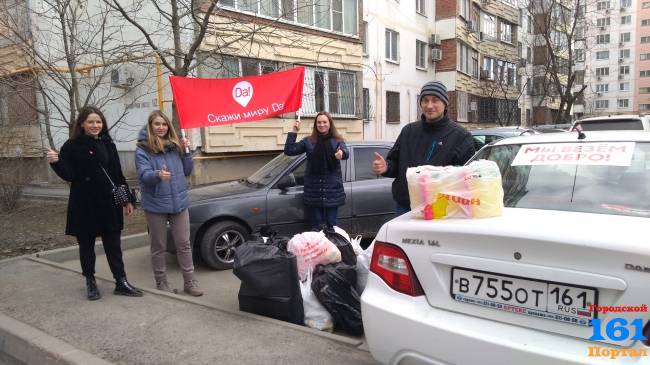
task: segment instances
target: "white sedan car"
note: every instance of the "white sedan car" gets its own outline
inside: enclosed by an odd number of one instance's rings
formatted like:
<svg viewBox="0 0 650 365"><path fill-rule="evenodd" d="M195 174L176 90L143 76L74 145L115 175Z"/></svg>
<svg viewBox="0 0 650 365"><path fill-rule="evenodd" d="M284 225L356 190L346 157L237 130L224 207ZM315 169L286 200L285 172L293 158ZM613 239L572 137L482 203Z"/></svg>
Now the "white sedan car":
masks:
<svg viewBox="0 0 650 365"><path fill-rule="evenodd" d="M367 286L361 298L363 319L368 345L374 358L384 364L478 364L482 365L631 364L650 364L650 312L650 146L650 132L585 132L581 140L576 132L508 138L482 149L474 158L495 161L503 174L504 206L503 216L481 219L423 220L404 215L383 225L376 237Z"/></svg>

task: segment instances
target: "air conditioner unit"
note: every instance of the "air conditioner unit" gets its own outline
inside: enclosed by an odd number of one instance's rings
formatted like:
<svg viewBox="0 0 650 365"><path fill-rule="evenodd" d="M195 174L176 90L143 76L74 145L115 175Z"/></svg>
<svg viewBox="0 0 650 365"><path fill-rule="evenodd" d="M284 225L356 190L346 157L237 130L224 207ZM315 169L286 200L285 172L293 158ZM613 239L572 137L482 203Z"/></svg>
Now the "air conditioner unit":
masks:
<svg viewBox="0 0 650 365"><path fill-rule="evenodd" d="M605 26L601 26L600 29L602 31L604 31L606 29Z"/></svg>
<svg viewBox="0 0 650 365"><path fill-rule="evenodd" d="M620 58L618 59L618 63L623 63L624 59Z"/></svg>
<svg viewBox="0 0 650 365"><path fill-rule="evenodd" d="M624 46L625 44L622 40L620 43L619 41L619 46Z"/></svg>
<svg viewBox="0 0 650 365"><path fill-rule="evenodd" d="M610 13L610 9L605 9L605 14L609 14Z"/></svg>
<svg viewBox="0 0 650 365"><path fill-rule="evenodd" d="M597 92L596 95L598 97L602 97L602 93L601 92Z"/></svg>
<svg viewBox="0 0 650 365"><path fill-rule="evenodd" d="M135 80L134 79L131 71L124 66L119 66L119 67L111 71L111 86L119 88L129 88L133 86Z"/></svg>
<svg viewBox="0 0 650 365"><path fill-rule="evenodd" d="M600 81L602 80L602 77L601 76L597 76L597 80Z"/></svg>
<svg viewBox="0 0 650 365"><path fill-rule="evenodd" d="M479 32L479 40L482 41L486 38L484 32L480 31L482 32Z"/></svg>
<svg viewBox="0 0 650 365"><path fill-rule="evenodd" d="M625 12L626 10L626 8L625 7L621 7L620 10L620 12Z"/></svg>
<svg viewBox="0 0 650 365"><path fill-rule="evenodd" d="M438 49L432 49L431 52L432 61L437 62L435 61L440 61L442 58L442 50Z"/></svg>
<svg viewBox="0 0 650 365"><path fill-rule="evenodd" d="M441 44L440 35L438 34L432 34L429 41L430 45L435 45L439 46Z"/></svg>
<svg viewBox="0 0 650 365"><path fill-rule="evenodd" d="M477 111L477 102L475 101L471 102L470 101L469 111Z"/></svg>
<svg viewBox="0 0 650 365"><path fill-rule="evenodd" d="M624 75L618 75L618 79L621 80L625 79L624 78Z"/></svg>

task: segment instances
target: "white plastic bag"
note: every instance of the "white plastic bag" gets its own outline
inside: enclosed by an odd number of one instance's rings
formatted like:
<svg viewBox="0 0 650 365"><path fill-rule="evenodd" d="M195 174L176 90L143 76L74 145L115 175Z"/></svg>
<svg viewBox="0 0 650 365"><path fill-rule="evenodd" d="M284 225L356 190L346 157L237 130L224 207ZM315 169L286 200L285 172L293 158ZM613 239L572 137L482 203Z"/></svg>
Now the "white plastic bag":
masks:
<svg viewBox="0 0 650 365"><path fill-rule="evenodd" d="M357 256L357 263L356 267L357 275L357 289L359 294L362 294L365 289L367 283L369 272L369 268L371 260L374 247L374 241L367 249Z"/></svg>
<svg viewBox="0 0 650 365"><path fill-rule="evenodd" d="M356 255L358 256L363 253L363 249L361 246L362 237L360 234L353 239L350 240L350 242Z"/></svg>
<svg viewBox="0 0 650 365"><path fill-rule="evenodd" d="M338 248L332 242L328 240L322 232L312 232L310 231L294 235L287 245L287 250L297 256L297 267L300 280L305 280L307 276L316 265L321 264L337 263L341 261L341 254Z"/></svg>
<svg viewBox="0 0 650 365"><path fill-rule="evenodd" d="M304 324L309 327L317 329L322 331L333 332L334 328L334 325L332 317L329 313L318 300L311 289L312 276L311 272L307 275L307 279L303 282L299 282L303 301L304 313Z"/></svg>

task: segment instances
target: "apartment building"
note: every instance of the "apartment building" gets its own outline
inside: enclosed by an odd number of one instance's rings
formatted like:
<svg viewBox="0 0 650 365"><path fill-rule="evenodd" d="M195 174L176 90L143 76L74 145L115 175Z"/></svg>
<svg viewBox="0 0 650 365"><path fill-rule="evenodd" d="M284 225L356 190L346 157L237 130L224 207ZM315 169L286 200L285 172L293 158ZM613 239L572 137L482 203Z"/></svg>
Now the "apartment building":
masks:
<svg viewBox="0 0 650 365"><path fill-rule="evenodd" d="M633 111L641 113L650 113L650 1L632 0L637 2L631 6L636 10L636 19L635 23L637 35L633 39L637 52L633 57L634 62L637 66L637 70L633 73L631 73L633 96L631 103L634 107Z"/></svg>
<svg viewBox="0 0 650 365"><path fill-rule="evenodd" d="M443 57L452 57L443 54L440 48L440 38L436 31L434 1L416 0L411 1L378 0L364 2L364 24L363 75L363 104L364 140L395 140L404 125L418 119L420 115L418 102L419 92L423 84L435 79L436 66Z"/></svg>
<svg viewBox="0 0 650 365"><path fill-rule="evenodd" d="M479 2L468 0L457 0L448 2L436 1L436 31L441 40L442 59L436 64L436 78L445 83L450 92L449 114L451 118L469 126L512 125L520 125L520 112L518 103L520 81L517 75L519 56L518 46L519 10L514 0L483 0Z"/></svg>
<svg viewBox="0 0 650 365"><path fill-rule="evenodd" d="M583 103L578 105L574 109L574 114L576 118L587 116L630 113L639 111L638 101L642 94L643 72L639 67L643 64L639 61L645 40L650 44L650 37L646 39L641 35L640 18L641 3L635 4L635 0L602 0L586 4L586 31L584 50L580 50L580 56L584 58L584 81L587 86L585 90ZM649 80L646 86L650 86Z"/></svg>

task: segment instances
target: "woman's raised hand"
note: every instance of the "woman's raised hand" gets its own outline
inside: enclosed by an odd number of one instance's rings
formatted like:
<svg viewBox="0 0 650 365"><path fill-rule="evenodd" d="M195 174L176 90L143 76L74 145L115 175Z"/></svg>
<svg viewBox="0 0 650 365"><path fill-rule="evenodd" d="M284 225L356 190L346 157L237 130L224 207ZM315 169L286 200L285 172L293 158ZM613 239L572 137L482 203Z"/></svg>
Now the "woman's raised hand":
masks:
<svg viewBox="0 0 650 365"><path fill-rule="evenodd" d="M340 147L338 147L336 153L335 151L335 155L334 153L336 159L341 160L343 157L343 152Z"/></svg>
<svg viewBox="0 0 650 365"><path fill-rule="evenodd" d="M185 149L191 150L191 143L189 139L187 138L182 138L181 142L183 146L184 150Z"/></svg>
<svg viewBox="0 0 650 365"><path fill-rule="evenodd" d="M298 133L300 129L300 123L302 123L298 120L296 120L293 125L293 132Z"/></svg>
<svg viewBox="0 0 650 365"><path fill-rule="evenodd" d="M158 175L162 181L167 181L171 179L171 173L167 170L167 166L165 165L163 165Z"/></svg>

